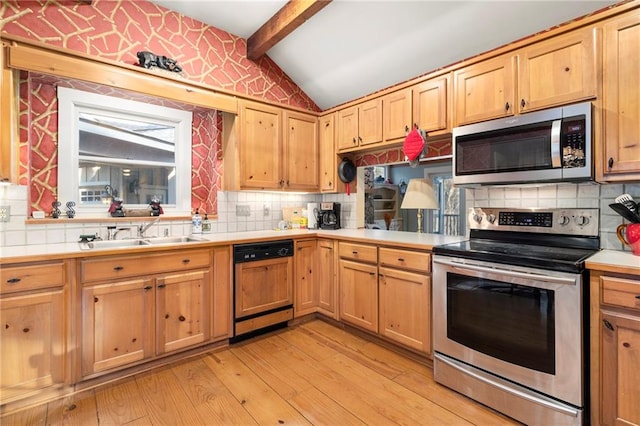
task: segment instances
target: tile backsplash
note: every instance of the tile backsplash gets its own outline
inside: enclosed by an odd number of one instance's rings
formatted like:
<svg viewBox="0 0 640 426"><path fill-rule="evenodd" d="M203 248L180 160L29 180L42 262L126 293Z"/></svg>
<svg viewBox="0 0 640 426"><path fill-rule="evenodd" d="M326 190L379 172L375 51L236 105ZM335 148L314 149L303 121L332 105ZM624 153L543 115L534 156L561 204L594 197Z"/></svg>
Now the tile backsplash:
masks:
<svg viewBox="0 0 640 426"><path fill-rule="evenodd" d="M241 191L239 192L218 192L218 217L211 220L212 233L220 233L267 230L276 228L282 219L282 209L286 207L305 207L308 202L328 201L341 203L341 221L344 228L356 228L356 197L343 194L297 194ZM9 205L11 209L10 222L0 222L0 247L50 243L77 242L81 234L97 234L106 239L107 228L112 222L97 223L93 221L89 223L83 223L78 220L70 221L62 217L45 224L27 224L27 187L16 185L0 186L0 205ZM191 220L177 220L175 221L162 221L148 230L145 235L185 235L191 233ZM118 221L118 228L134 227L142 222L132 217L131 221ZM236 216L236 205L249 208L249 216Z"/></svg>
<svg viewBox="0 0 640 426"><path fill-rule="evenodd" d="M609 207L616 196L626 193L640 201L640 184L617 184L601 185L590 183L575 184L555 184L540 186L483 187L465 190L466 207L536 207L561 208L583 207L600 208L600 225L601 247L614 250L626 250L616 236L616 229L624 220ZM213 233L220 233L267 230L276 228L282 217L282 208L287 207L306 206L306 203L323 201L340 202L342 227L353 229L357 228L356 213L357 206L355 195L337 194L298 194L240 191L240 192L218 192L218 218L211 221ZM81 234L98 234L106 239L106 228L109 223L83 223L76 220L72 222L63 218L52 220L50 224L26 225L27 199L27 186L5 185L0 187L0 205L10 205L11 216L9 222L0 222L0 246L11 246L50 243L76 242ZM190 233L191 227L190 221L163 221L148 230L147 235L184 235ZM249 206L249 216L236 216L236 205ZM141 222L134 220L118 223L119 227L135 226Z"/></svg>
<svg viewBox="0 0 640 426"><path fill-rule="evenodd" d="M501 207L524 208L538 207L547 208L600 208L600 226L601 248L621 251L626 249L616 236L616 227L623 223L623 218L613 211L609 206L616 197L624 193L630 194L636 201L640 201L640 184L607 184L601 185L592 183L570 184L552 184L540 186L523 186L483 187L465 190L466 207Z"/></svg>

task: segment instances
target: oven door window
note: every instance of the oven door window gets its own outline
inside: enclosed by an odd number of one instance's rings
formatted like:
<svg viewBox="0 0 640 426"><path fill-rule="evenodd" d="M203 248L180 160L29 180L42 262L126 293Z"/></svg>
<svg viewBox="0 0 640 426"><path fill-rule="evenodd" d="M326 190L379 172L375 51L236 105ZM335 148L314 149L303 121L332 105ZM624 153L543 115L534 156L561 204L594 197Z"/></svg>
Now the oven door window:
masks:
<svg viewBox="0 0 640 426"><path fill-rule="evenodd" d="M458 136L455 141L456 147L456 174L460 175L552 169L551 136L552 121L510 129L463 136Z"/></svg>
<svg viewBox="0 0 640 426"><path fill-rule="evenodd" d="M502 282L476 277L447 273L447 337L471 349L516 365L555 375L555 336L554 291Z"/></svg>

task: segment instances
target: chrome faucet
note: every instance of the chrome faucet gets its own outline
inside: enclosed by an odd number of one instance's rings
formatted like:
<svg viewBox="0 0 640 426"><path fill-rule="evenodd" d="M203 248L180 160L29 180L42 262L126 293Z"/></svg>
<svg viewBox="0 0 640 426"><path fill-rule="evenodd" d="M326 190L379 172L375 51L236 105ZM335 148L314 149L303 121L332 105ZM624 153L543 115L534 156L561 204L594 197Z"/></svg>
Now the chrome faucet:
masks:
<svg viewBox="0 0 640 426"><path fill-rule="evenodd" d="M160 217L157 218L151 222L144 224L139 225L137 229L139 238L143 238L145 237L144 233L152 226L156 224L160 221Z"/></svg>

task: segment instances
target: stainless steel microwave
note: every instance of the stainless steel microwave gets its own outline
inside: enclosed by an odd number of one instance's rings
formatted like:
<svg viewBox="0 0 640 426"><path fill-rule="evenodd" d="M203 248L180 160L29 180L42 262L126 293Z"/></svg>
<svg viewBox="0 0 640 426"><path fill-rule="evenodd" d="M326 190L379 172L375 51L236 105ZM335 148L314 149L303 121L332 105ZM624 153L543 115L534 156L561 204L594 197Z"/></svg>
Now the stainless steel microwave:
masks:
<svg viewBox="0 0 640 426"><path fill-rule="evenodd" d="M593 180L592 139L592 103L587 102L454 128L452 136L453 146L453 180L455 184L468 186L475 185L575 181Z"/></svg>

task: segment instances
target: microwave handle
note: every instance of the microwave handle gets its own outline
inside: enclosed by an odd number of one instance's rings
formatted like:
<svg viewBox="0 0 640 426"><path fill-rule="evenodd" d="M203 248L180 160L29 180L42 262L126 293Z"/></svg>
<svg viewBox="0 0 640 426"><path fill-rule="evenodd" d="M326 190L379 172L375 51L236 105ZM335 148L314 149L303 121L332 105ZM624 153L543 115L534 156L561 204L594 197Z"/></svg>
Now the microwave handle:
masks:
<svg viewBox="0 0 640 426"><path fill-rule="evenodd" d="M558 168L562 167L562 161L560 141L561 129L561 120L556 120L552 122L551 135L551 152L552 168Z"/></svg>

